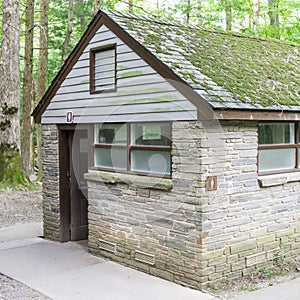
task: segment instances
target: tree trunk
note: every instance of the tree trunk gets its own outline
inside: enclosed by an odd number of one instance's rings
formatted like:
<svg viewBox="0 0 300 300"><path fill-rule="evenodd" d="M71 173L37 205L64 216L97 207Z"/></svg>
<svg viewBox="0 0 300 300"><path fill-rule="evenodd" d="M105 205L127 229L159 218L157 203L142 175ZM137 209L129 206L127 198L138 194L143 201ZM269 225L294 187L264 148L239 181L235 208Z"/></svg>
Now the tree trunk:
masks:
<svg viewBox="0 0 300 300"><path fill-rule="evenodd" d="M38 61L38 69L36 89L36 97L37 101L40 101L45 92L46 88L47 79L48 57L48 0L40 0L40 47ZM42 175L42 131L41 124L37 124L37 131L38 165L38 178L41 179Z"/></svg>
<svg viewBox="0 0 300 300"><path fill-rule="evenodd" d="M188 24L190 23L190 19L191 5L191 0L187 0L186 5L186 23Z"/></svg>
<svg viewBox="0 0 300 300"><path fill-rule="evenodd" d="M224 0L224 5L226 20L226 30L231 31L232 29L232 9L231 0Z"/></svg>
<svg viewBox="0 0 300 300"><path fill-rule="evenodd" d="M19 60L19 53L20 47L19 43L20 35L20 25L19 0L2 0L2 38L0 60L0 182L5 185L13 185L22 184L26 181L23 173L20 153L20 132L19 117L20 95Z"/></svg>
<svg viewBox="0 0 300 300"><path fill-rule="evenodd" d="M101 0L94 0L94 15L98 14L97 13L101 8Z"/></svg>
<svg viewBox="0 0 300 300"><path fill-rule="evenodd" d="M202 0L198 0L197 3L197 22L199 26L201 25L202 17Z"/></svg>
<svg viewBox="0 0 300 300"><path fill-rule="evenodd" d="M32 173L34 173L35 157L35 151L34 134L34 119L35 118L31 117L31 135L30 152L30 166L32 166ZM32 89L32 93L31 105L32 109L34 108L35 104L35 83L33 80Z"/></svg>
<svg viewBox="0 0 300 300"><path fill-rule="evenodd" d="M253 0L253 30L256 36L257 34L258 36L259 30L259 12L260 4L260 0Z"/></svg>
<svg viewBox="0 0 300 300"><path fill-rule="evenodd" d="M65 38L63 45L62 54L62 64L64 63L67 57L68 48L70 39L72 32L73 13L74 8L74 4L73 0L69 0L68 11L68 21L67 30Z"/></svg>
<svg viewBox="0 0 300 300"><path fill-rule="evenodd" d="M268 0L268 13L270 21L270 24L273 30L272 35L274 37L278 38L280 37L279 30L279 0Z"/></svg>
<svg viewBox="0 0 300 300"><path fill-rule="evenodd" d="M32 109L33 87L33 80L32 76L33 62L33 39L34 17L34 0L26 0L26 13L25 36L25 43L24 66L23 93L22 114L22 120L21 143L21 153L23 169L26 177L29 178L33 173L33 165L31 159L31 146L33 138L33 133L31 113Z"/></svg>
<svg viewBox="0 0 300 300"><path fill-rule="evenodd" d="M133 0L128 0L129 9L129 13L133 13Z"/></svg>
<svg viewBox="0 0 300 300"><path fill-rule="evenodd" d="M84 33L86 29L85 24L85 18L84 14L80 14L80 18L79 16L80 22L80 32L82 36L83 34ZM85 4L84 0L76 0L81 3L81 7L83 7L88 4ZM94 9L94 15L95 13L95 7ZM98 0L94 0L96 1Z"/></svg>

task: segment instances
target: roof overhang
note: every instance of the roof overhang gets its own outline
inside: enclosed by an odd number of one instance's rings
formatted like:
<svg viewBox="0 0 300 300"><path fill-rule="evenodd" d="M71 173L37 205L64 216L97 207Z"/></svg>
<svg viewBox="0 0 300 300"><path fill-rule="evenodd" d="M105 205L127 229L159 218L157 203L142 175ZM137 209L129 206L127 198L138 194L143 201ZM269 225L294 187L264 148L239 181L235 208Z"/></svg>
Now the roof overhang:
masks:
<svg viewBox="0 0 300 300"><path fill-rule="evenodd" d="M215 109L215 115L216 119L223 120L257 121L300 121L300 112L272 110L244 110L228 109L224 110L220 109Z"/></svg>

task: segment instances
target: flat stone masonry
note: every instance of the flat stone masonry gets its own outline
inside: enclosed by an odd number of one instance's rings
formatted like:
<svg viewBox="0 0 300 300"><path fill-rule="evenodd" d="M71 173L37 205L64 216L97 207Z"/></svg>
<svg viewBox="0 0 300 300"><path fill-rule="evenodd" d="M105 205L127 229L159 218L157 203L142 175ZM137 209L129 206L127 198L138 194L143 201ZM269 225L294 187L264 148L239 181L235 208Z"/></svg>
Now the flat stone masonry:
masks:
<svg viewBox="0 0 300 300"><path fill-rule="evenodd" d="M194 288L205 289L209 283L239 277L252 272L275 258L279 252L283 251L285 255L292 257L299 255L299 219L300 207L299 192L300 188L299 181L287 182L281 185L273 186L269 182L267 187L262 188L259 183L262 179L266 182L268 178L258 178L257 169L257 122L220 122L203 123L193 122L174 122L172 132L172 189L167 191L149 187L145 188L134 183L134 179L116 178L109 180L94 172L89 174L89 246L92 253L106 257L154 275ZM206 189L206 176L218 176L218 190L209 192ZM138 250L148 255L150 263L138 261L134 256ZM107 251L103 245L99 246L100 241L114 244L113 251Z"/></svg>
<svg viewBox="0 0 300 300"><path fill-rule="evenodd" d="M89 249L93 254L104 256L121 263L159 277L195 288L200 289L202 285L201 278L202 263L201 258L201 246L198 242L201 230L201 215L200 210L202 198L196 196L196 190L203 186L200 170L201 160L201 153L198 144L201 140L202 125L197 123L191 124L187 122L173 123L172 168L172 179L150 178L140 176L108 174L104 172L90 171L86 177L88 179L89 199Z"/></svg>
<svg viewBox="0 0 300 300"><path fill-rule="evenodd" d="M222 168L213 172L218 178L218 191L208 193L209 201L201 207L202 221L202 262L205 267L202 272L202 281L206 287L212 281L226 279L233 279L253 272L271 262L279 256L297 260L299 256L300 196L300 176L289 176L282 174L263 176L257 176L257 149L258 145L257 128L257 122L221 122L222 132L218 132L216 127L216 140L223 143L224 148ZM210 173L213 167L209 163L201 167ZM212 136L203 139L204 144ZM214 155L218 155L218 150L209 156Z"/></svg>
<svg viewBox="0 0 300 300"><path fill-rule="evenodd" d="M59 187L59 168L58 135L57 125L43 125L42 128L43 154L43 176L42 180L43 184L43 215L44 237L48 239L53 240L60 241L60 226Z"/></svg>

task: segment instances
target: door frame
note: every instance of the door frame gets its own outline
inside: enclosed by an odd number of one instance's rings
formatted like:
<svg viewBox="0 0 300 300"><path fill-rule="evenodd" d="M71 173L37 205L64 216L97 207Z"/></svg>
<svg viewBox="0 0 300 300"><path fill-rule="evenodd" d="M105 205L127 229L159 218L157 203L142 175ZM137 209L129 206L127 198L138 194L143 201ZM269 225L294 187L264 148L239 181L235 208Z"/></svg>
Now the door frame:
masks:
<svg viewBox="0 0 300 300"><path fill-rule="evenodd" d="M93 160L93 150L92 146L93 142L92 130L93 126L88 124L75 124L71 125L58 125L59 154L59 199L60 221L60 242L66 242L71 240L70 233L70 226L71 210L70 208L71 202L68 185L69 158L68 137L68 133L72 131L79 130L87 130L88 140L88 169L92 166Z"/></svg>

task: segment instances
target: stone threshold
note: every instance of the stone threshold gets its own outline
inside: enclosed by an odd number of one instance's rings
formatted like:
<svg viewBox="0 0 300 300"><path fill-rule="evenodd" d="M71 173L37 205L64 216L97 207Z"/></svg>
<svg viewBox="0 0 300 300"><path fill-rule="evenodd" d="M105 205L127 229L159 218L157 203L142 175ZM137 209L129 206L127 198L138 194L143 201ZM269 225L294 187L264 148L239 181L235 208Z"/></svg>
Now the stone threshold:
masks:
<svg viewBox="0 0 300 300"><path fill-rule="evenodd" d="M172 180L170 179L152 177L135 175L129 174L118 173L99 171L93 170L89 170L89 173L84 174L84 178L87 180L100 182L107 183L111 184L124 183L135 186L138 188L146 188L159 190L170 191L173 186Z"/></svg>

